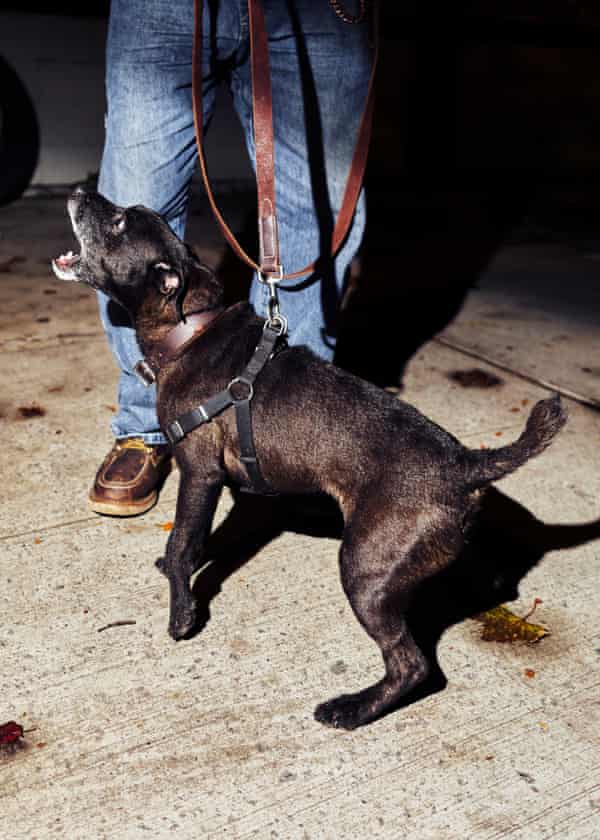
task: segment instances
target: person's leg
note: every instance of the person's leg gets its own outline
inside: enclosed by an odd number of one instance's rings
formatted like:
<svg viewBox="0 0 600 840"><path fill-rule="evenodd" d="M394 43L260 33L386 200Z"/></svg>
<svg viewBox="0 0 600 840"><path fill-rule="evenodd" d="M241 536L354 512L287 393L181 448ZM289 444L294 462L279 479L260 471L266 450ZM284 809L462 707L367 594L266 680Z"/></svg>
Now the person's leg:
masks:
<svg viewBox="0 0 600 840"><path fill-rule="evenodd" d="M361 243L365 222L365 202L362 194L346 241L334 260L328 259L332 229L341 203L365 101L373 56L368 41L368 23L353 25L345 24L326 3L316 3L312 0L265 0L273 94L277 207L283 271L296 271L321 256L319 273L291 284L282 283L281 302L282 312L288 317L291 344L306 344L322 358L331 359L334 353L338 324L339 307L348 268ZM244 126L248 148L253 159L251 86L248 55L240 54L242 59L231 75L234 103ZM255 280L250 297L260 315L265 313L266 293Z"/></svg>
<svg viewBox="0 0 600 840"><path fill-rule="evenodd" d="M184 233L189 185L196 162L196 153L191 98L193 27L193 0L170 2L162 0L112 0L107 47L107 97L106 136L99 181L99 191L112 201L123 206L142 204L163 214L179 237ZM149 445L166 442L159 429L155 406L155 387L146 388L131 371L142 355L126 315L103 295L99 295L101 318L121 372L119 391L119 408L111 426L116 438L140 437ZM204 122L208 124L214 105L217 78L211 67L216 57L212 48L216 43L225 54L237 46L239 38L239 16L233 14L234 2L221 2L217 19L213 20L205 3L203 64L204 92Z"/></svg>
<svg viewBox="0 0 600 840"><path fill-rule="evenodd" d="M107 98L106 137L98 190L118 205L143 204L163 214L180 237L184 233L189 186L196 157L191 95L193 31L193 0L112 0L107 49ZM94 512L124 517L145 512L156 502L160 486L170 468L170 451L160 431L156 411L156 388L145 388L132 371L142 356L126 313L100 295L99 300L102 321L121 372L119 391L119 407L111 427L117 440L96 474L88 499ZM213 110L217 80L213 69L221 51L227 55L239 45L239 18L234 0L222 0L215 18L207 8L204 22L203 69L205 126Z"/></svg>

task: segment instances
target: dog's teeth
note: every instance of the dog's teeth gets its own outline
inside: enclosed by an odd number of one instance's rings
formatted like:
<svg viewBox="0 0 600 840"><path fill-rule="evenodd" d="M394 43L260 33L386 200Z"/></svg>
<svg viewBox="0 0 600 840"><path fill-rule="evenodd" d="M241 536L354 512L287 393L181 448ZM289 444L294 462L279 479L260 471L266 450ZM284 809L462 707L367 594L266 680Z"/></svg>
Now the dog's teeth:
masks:
<svg viewBox="0 0 600 840"><path fill-rule="evenodd" d="M55 259L57 263L62 266L70 266L80 259L78 258L80 257L71 250L65 254L61 254L60 256Z"/></svg>

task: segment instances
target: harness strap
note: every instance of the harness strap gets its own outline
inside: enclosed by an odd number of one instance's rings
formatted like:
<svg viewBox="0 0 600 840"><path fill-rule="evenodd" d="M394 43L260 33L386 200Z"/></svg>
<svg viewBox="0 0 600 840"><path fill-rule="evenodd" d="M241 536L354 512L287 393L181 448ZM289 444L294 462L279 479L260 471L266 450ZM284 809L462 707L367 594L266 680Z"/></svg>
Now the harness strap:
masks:
<svg viewBox="0 0 600 840"><path fill-rule="evenodd" d="M190 432L199 426L211 421L216 416L233 404L229 390L225 389L209 399L205 403L178 417L170 424L165 428L164 432L170 443L174 445L180 442Z"/></svg>
<svg viewBox="0 0 600 840"><path fill-rule="evenodd" d="M269 486L262 475L254 445L250 399L235 403L236 420L240 450L240 460L245 466L250 483L248 487L241 487L242 492L255 493L265 495L278 495Z"/></svg>
<svg viewBox="0 0 600 840"><path fill-rule="evenodd" d="M241 375L234 378L226 388L185 414L180 415L164 429L165 436L173 446L182 441L192 430L209 422L229 407L234 406L240 451L240 458L246 469L250 485L241 489L246 491L264 494L274 494L262 476L254 444L250 403L254 393L253 382L276 350L276 345L281 336L281 332L267 323L260 341L247 365ZM242 394L236 393L242 389Z"/></svg>

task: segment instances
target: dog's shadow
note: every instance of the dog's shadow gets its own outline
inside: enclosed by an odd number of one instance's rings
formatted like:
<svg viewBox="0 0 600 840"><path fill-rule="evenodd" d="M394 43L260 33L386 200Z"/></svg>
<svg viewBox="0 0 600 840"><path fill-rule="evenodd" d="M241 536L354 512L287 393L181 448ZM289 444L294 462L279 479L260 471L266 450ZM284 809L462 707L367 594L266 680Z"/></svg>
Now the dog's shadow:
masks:
<svg viewBox="0 0 600 840"><path fill-rule="evenodd" d="M447 680L438 662L437 648L440 638L449 627L486 610L517 598L520 580L550 551L578 546L600 537L600 519L579 525L548 525L539 520L524 507L495 488L490 488L485 494L477 521L462 552L451 567L421 584L407 614L408 624L415 640L430 663L430 673L426 681L405 697L395 708L404 707L445 688ZM335 538L341 537L343 522L337 506L326 497L311 499L309 503L293 498L264 498L240 494L227 517L211 536L206 555L208 563L197 576L193 588L198 608L198 620L193 634L199 633L210 619L210 605L225 580L246 563L267 544L285 531Z"/></svg>
<svg viewBox="0 0 600 840"><path fill-rule="evenodd" d="M210 619L210 604L219 592L224 581L245 564L266 545L286 531L290 531L307 535L335 538L341 538L343 527L343 519L335 502L326 496L306 497L286 496L264 496L234 492L235 503L225 519L211 535L205 551L206 563L194 581L193 592L197 606L197 622L190 636L200 633Z"/></svg>

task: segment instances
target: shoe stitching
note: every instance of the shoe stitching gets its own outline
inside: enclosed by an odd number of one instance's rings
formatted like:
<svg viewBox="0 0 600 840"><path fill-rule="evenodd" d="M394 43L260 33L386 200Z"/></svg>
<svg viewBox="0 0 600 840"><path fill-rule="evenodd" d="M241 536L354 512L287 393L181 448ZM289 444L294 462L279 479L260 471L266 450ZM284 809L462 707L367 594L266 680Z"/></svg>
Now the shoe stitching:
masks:
<svg viewBox="0 0 600 840"><path fill-rule="evenodd" d="M118 488L129 489L141 483L149 469L153 468L151 463L145 462L135 478L129 481L119 481L112 482L101 475L99 475L97 481L98 485L108 489L113 488Z"/></svg>
<svg viewBox="0 0 600 840"><path fill-rule="evenodd" d="M96 480L95 485L108 489L119 489L128 490L132 488L143 481L149 469L153 469L158 470L162 462L168 459L169 455L168 451L164 453L158 453L155 447L147 446L144 442L139 439L127 439L134 440L142 446L136 445L123 446L120 441L116 442L99 471ZM136 477L129 481L116 481L112 482L104 477L108 468L112 466L122 452L128 449L147 450L147 457Z"/></svg>

